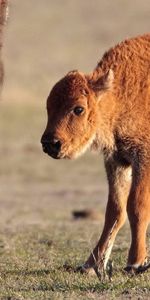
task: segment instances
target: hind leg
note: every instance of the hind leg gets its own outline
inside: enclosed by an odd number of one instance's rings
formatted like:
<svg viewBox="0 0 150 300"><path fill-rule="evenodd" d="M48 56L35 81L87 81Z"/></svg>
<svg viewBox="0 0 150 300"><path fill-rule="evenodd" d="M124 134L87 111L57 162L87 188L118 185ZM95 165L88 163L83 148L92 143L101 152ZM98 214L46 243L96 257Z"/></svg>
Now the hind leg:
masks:
<svg viewBox="0 0 150 300"><path fill-rule="evenodd" d="M146 246L146 233L150 218L150 188L149 184L150 180L150 168L145 168L137 179L136 171L133 177L133 182L128 202L127 208L128 214L131 230L131 234L132 240L128 258L128 264L127 269L132 269L137 270L142 267L145 263L147 255Z"/></svg>

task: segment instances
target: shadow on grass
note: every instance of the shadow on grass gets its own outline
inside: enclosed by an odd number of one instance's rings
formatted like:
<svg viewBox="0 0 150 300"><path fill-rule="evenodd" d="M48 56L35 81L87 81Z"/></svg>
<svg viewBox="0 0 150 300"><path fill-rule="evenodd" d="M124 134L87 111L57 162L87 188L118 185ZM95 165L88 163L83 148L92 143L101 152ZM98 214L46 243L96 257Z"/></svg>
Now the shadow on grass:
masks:
<svg viewBox="0 0 150 300"><path fill-rule="evenodd" d="M5 274L14 275L24 275L28 276L32 275L41 276L47 275L52 273L52 270L48 269L37 269L35 270L13 270L5 271Z"/></svg>
<svg viewBox="0 0 150 300"><path fill-rule="evenodd" d="M10 275L20 275L24 276L24 275L28 276L32 275L33 276L42 276L51 274L55 273L59 271L61 272L72 273L77 273L81 274L81 271L80 273L79 268L72 266L68 264L64 264L63 266L58 266L54 269L55 268L49 269L41 269L29 270L25 269L24 271L23 269L17 270L19 269L14 270L10 270L4 271L3 275L9 274Z"/></svg>

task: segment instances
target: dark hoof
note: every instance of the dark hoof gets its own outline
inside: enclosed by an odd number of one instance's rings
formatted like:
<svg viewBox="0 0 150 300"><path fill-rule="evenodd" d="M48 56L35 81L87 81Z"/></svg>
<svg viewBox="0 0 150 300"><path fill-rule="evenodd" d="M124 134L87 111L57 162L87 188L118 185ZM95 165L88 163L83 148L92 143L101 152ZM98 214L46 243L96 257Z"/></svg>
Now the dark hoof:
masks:
<svg viewBox="0 0 150 300"><path fill-rule="evenodd" d="M131 274L135 274L137 269L136 269L131 266L128 266L124 268L124 271Z"/></svg>
<svg viewBox="0 0 150 300"><path fill-rule="evenodd" d="M128 267L124 268L124 272L125 271L131 274L138 274L142 273L146 271L150 268L150 263L145 263L147 264L142 265L137 268L133 266L126 266Z"/></svg>
<svg viewBox="0 0 150 300"><path fill-rule="evenodd" d="M150 268L150 263L148 263L144 265L139 267L137 271L137 273L142 273L146 271Z"/></svg>

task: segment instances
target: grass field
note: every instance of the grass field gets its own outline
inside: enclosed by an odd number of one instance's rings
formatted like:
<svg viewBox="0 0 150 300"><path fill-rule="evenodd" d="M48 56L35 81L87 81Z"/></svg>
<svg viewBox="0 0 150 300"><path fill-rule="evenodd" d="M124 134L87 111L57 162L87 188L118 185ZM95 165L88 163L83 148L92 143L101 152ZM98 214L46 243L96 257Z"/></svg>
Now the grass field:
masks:
<svg viewBox="0 0 150 300"><path fill-rule="evenodd" d="M107 185L101 156L88 153L83 157L75 161L55 161L43 154L40 145L40 138L46 123L45 100L53 83L69 70L79 68L86 72L90 71L96 64L105 49L126 37L149 31L149 20L150 10L149 1L112 1L76 1L64 0L62 6L62 1L41 0L12 0L10 10L10 17L6 32L4 53L5 65L5 83L3 93L3 99L0 104L0 206L1 210L0 227L0 299L4 300L57 299L86 299L150 299L149 271L137 276L130 276L124 273L130 240L129 227L127 223L118 236L111 257L113 264L113 274L111 282L107 277L102 283L95 277L84 276L74 272L73 269L85 260L96 243L102 229L107 196ZM99 213L98 220L73 220L72 211L78 209L90 209L94 209Z"/></svg>

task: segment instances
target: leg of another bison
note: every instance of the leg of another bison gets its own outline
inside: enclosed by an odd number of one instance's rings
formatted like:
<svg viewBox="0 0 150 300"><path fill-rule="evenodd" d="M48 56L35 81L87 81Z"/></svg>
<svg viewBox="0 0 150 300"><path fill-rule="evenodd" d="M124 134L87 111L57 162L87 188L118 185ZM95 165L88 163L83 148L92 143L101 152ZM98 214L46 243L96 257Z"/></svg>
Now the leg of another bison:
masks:
<svg viewBox="0 0 150 300"><path fill-rule="evenodd" d="M131 270L140 270L144 269L144 265L146 262L146 255L147 257L146 248L146 233L150 218L150 185L149 187L150 179L150 166L149 166L140 172L142 173L140 175L139 172L133 172L133 182L128 202L127 210L130 223L132 239L131 245L128 258L128 265L126 269L130 271ZM138 178L136 177L138 173Z"/></svg>
<svg viewBox="0 0 150 300"><path fill-rule="evenodd" d="M119 230L125 222L127 213L126 212L127 202L130 189L131 185L131 178L132 176L131 171L131 167L127 167L121 166L113 160L110 160L105 162L108 179L109 185L109 194L105 218L105 222L102 234L96 246L88 259L81 269L86 272L93 270L91 269L94 268L96 272L97 264L99 268L105 269L109 258L114 241L117 234Z"/></svg>
<svg viewBox="0 0 150 300"><path fill-rule="evenodd" d="M8 0L0 0L0 90L1 90L3 82L4 72L3 64L2 59L2 50L4 35L4 29L7 18L8 12Z"/></svg>

